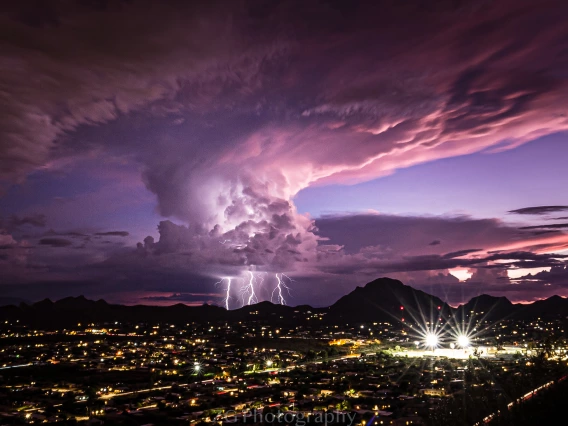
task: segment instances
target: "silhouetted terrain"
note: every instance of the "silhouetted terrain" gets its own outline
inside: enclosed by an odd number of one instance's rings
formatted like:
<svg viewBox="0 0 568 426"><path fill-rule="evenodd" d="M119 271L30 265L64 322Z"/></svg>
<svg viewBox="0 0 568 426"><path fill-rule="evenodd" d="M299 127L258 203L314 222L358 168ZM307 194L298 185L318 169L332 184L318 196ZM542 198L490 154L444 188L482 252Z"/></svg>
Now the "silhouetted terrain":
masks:
<svg viewBox="0 0 568 426"><path fill-rule="evenodd" d="M504 297L497 297L486 295L477 296L458 308L453 308L439 298L389 278L380 278L354 290L327 308L314 308L307 305L293 307L274 304L266 301L229 311L222 307L213 305L191 306L180 304L165 307L146 305L127 306L110 304L103 300L93 301L82 296L65 298L55 302L47 299L31 304L23 303L0 307L0 319L19 320L25 324L43 327L58 327L74 325L80 322L162 322L177 323L229 321L263 320L273 323L305 323L310 315L320 313L324 323L366 322L373 321L400 321L411 322L436 321L440 318L448 319L451 315L461 320L475 315L493 322L508 318L525 319L568 317L568 299L556 296L529 304L514 304Z"/></svg>

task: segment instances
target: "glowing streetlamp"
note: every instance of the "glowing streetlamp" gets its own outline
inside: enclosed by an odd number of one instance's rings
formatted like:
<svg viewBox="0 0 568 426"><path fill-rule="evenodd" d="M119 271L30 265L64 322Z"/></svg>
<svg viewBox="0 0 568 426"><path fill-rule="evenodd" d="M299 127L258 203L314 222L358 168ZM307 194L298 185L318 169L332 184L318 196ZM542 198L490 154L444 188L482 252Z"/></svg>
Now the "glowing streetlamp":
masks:
<svg viewBox="0 0 568 426"><path fill-rule="evenodd" d="M458 337L457 342L460 347L465 348L469 346L470 346L470 338L465 335L461 335L459 336Z"/></svg>
<svg viewBox="0 0 568 426"><path fill-rule="evenodd" d="M195 373L199 373L201 369L201 366L197 361L194 365L194 369Z"/></svg>
<svg viewBox="0 0 568 426"><path fill-rule="evenodd" d="M438 337L436 334L432 333L428 333L425 338L425 345L433 349L438 345Z"/></svg>
<svg viewBox="0 0 568 426"><path fill-rule="evenodd" d="M273 361L271 360L266 360L266 365L269 369L273 364Z"/></svg>

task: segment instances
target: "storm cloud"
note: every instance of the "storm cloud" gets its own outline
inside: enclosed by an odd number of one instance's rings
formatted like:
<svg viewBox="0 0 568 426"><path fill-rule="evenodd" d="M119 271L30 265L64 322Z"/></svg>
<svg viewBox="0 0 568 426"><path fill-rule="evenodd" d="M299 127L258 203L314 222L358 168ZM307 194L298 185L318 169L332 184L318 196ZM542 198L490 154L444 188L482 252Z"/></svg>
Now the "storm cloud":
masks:
<svg viewBox="0 0 568 426"><path fill-rule="evenodd" d="M562 206L538 206L522 208L514 210L509 211L509 213L524 215L542 215L546 214L559 212L568 210L568 206Z"/></svg>
<svg viewBox="0 0 568 426"><path fill-rule="evenodd" d="M43 238L39 240L39 244L44 245L46 245L54 247L67 247L73 244L74 243L70 240L62 238L57 238L49 237L47 238Z"/></svg>
<svg viewBox="0 0 568 426"><path fill-rule="evenodd" d="M107 231L105 232L98 232L94 234L97 236L116 236L125 237L129 235L129 232L125 231Z"/></svg>
<svg viewBox="0 0 568 426"><path fill-rule="evenodd" d="M471 268L475 277L492 281L505 268L491 262L502 261L514 269L531 265L556 267L561 258L492 258L489 252L519 253L561 250L567 246L566 234L539 232L564 229L565 224L508 226L495 219L401 215L349 215L314 218L298 212L294 197L304 188L333 184L352 184L371 180L426 162L478 152L492 153L512 149L539 137L568 129L564 103L568 96L565 18L568 4L558 1L402 2L392 0L351 4L336 2L269 2L240 0L204 2L51 2L39 9L31 4L10 4L0 13L0 27L4 40L3 69L0 75L0 184L6 190L40 172L61 170L88 160L102 177L118 163L136 171L136 177L117 175L105 190L124 203L133 179L153 194L160 222L145 233L136 247L97 248L88 237L133 237L133 231L96 231L121 228L92 225L89 229L54 231L54 235L18 235L3 224L2 245L24 248L29 240L59 253L81 237L89 253L60 256L56 268L48 267L56 256L43 250L36 255L21 252L10 273L15 280L32 279L16 268L56 271L54 279L72 269L89 262L106 272L122 263L126 281L145 268L190 269L204 277L238 275L250 270L292 272L313 276L390 273L433 271L432 276L447 277L450 268ZM44 227L45 216L21 215L7 221L13 227ZM543 215L568 209L560 205L529 207L509 211L518 215ZM122 214L116 203L100 198L103 219L110 222ZM71 191L58 199L67 202L76 195ZM85 202L88 214L99 210ZM64 237L64 232L74 232L73 240ZM98 189L87 188L94 199ZM56 205L53 217L63 209Z"/></svg>

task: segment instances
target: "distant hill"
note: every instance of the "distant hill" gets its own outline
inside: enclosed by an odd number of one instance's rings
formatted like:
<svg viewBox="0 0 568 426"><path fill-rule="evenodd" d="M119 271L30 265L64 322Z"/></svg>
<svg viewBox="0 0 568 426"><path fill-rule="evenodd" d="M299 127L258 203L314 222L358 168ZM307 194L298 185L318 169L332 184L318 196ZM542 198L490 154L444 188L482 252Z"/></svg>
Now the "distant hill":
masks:
<svg viewBox="0 0 568 426"><path fill-rule="evenodd" d="M518 311L518 306L513 304L505 297L498 297L485 294L474 297L465 304L459 306L456 312L457 319L466 319L475 315L477 317L492 322L502 320L510 317Z"/></svg>
<svg viewBox="0 0 568 426"><path fill-rule="evenodd" d="M535 318L568 318L568 299L556 295L543 300L536 301L530 304L518 304L515 316L521 318L526 318L530 319Z"/></svg>
<svg viewBox="0 0 568 426"><path fill-rule="evenodd" d="M188 306L180 303L172 306L153 306L145 305L127 306L110 304L103 300L92 301L82 296L65 298L55 302L47 299L32 304L16 299L7 299L12 304L0 307L0 320L18 320L22 323L44 328L70 327L78 323L143 322L163 322L184 324L192 322L203 323L223 321L259 321L272 324L299 324L306 323L316 316L322 318L322 323L345 324L351 322L394 322L403 321L407 323L446 320L452 317L459 320L467 320L473 317L493 322L509 318L532 320L538 318L568 318L568 299L556 296L529 304L512 304L508 299L484 294L476 297L455 309L439 298L390 278L379 278L362 287L358 287L329 307L317 309L307 305L293 307L263 302L229 311L216 305Z"/></svg>
<svg viewBox="0 0 568 426"><path fill-rule="evenodd" d="M246 321L251 320L285 324L307 321L308 316L313 313L321 311L321 309L305 306L293 307L274 304L270 302L263 302L229 311L219 306L205 304L201 306L190 306L180 303L169 306L138 305L130 306L109 304L103 300L94 301L87 299L83 296L77 297L68 297L55 302L47 299L31 304L22 303L15 305L0 307L0 319L19 320L23 323L39 327L54 328L72 326L78 323L110 323L115 322L152 323L162 322L184 324L193 322L204 323L222 321Z"/></svg>
<svg viewBox="0 0 568 426"><path fill-rule="evenodd" d="M26 300L21 298L11 297L4 297L0 296L0 307L4 306L13 305L18 305L21 303L30 303L30 302Z"/></svg>
<svg viewBox="0 0 568 426"><path fill-rule="evenodd" d="M369 283L363 287L358 287L353 291L341 298L329 308L326 320L334 322L357 321L403 321L424 322L423 319L437 321L440 316L448 318L454 309L437 297L405 285L400 281L388 278L380 278Z"/></svg>
<svg viewBox="0 0 568 426"><path fill-rule="evenodd" d="M256 304L244 306L244 307L226 312L227 318L237 321L243 321L248 319L265 320L275 323L281 323L300 322L306 320L309 315L316 313L322 312L327 310L327 308L316 308L306 305L291 307L286 305L274 304L268 301L264 301Z"/></svg>

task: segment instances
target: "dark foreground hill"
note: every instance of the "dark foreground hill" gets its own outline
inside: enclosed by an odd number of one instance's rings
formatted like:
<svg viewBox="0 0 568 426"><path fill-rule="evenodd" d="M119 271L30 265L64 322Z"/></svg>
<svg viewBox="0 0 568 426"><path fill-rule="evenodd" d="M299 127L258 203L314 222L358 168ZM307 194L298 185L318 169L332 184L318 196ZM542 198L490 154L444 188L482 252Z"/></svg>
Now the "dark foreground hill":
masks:
<svg viewBox="0 0 568 426"><path fill-rule="evenodd" d="M461 320L475 316L494 322L509 318L530 320L538 318L568 318L568 299L557 296L525 305L513 304L506 298L483 295L474 298L458 308L453 308L439 298L389 278L380 278L354 290L327 308L314 308L307 305L292 307L263 302L229 311L214 305L190 306L179 304L165 307L144 305L128 306L110 304L103 300L93 301L82 297L70 297L54 302L48 299L32 304L25 303L0 307L0 320L18 320L22 323L42 328L74 327L77 323L101 323L108 322L151 323L162 322L184 324L193 322L202 323L225 321L261 321L277 324L299 324L306 323L317 314L322 317L322 323L345 324L351 322L371 322L398 321L413 322L436 321L441 318L446 319L452 316Z"/></svg>
<svg viewBox="0 0 568 426"><path fill-rule="evenodd" d="M454 310L439 298L408 286L397 280L386 278L382 278L373 281L362 287L358 287L350 293L341 298L329 308L328 317L339 322L358 321L403 321L435 320L439 317L449 317Z"/></svg>

